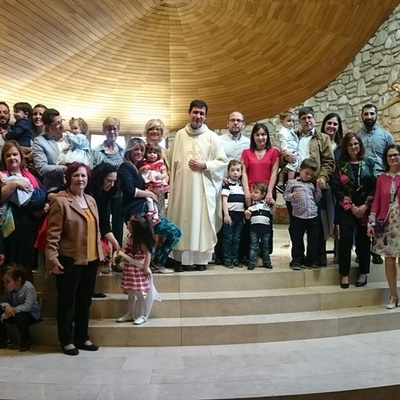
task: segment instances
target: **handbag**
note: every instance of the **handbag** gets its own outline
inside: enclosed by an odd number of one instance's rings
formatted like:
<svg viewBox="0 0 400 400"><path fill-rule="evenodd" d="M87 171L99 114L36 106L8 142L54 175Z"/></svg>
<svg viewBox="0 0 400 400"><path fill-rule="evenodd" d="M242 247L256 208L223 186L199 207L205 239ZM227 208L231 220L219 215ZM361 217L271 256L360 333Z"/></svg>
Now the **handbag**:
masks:
<svg viewBox="0 0 400 400"><path fill-rule="evenodd" d="M374 230L376 235L383 235L383 233L384 233L387 220L387 218L383 219L380 219L376 220Z"/></svg>

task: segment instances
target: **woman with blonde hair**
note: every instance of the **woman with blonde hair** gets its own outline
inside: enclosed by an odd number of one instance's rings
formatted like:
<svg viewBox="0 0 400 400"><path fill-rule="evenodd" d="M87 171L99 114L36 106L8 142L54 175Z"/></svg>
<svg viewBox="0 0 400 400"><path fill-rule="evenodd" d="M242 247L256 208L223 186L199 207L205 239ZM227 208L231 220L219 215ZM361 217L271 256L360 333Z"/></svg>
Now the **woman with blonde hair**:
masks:
<svg viewBox="0 0 400 400"><path fill-rule="evenodd" d="M146 143L151 144L160 144L165 137L167 132L164 124L162 120L160 119L150 119L146 124L144 130L144 136L146 139Z"/></svg>
<svg viewBox="0 0 400 400"><path fill-rule="evenodd" d="M144 141L138 138L131 138L127 145L124 156L124 161L119 168L118 174L123 195L122 210L125 221L129 221L131 216L135 214L146 214L146 197L150 197L157 202L157 195L145 187L145 179L139 174L138 167L144 158L145 149L145 145ZM155 252L152 264L153 269L157 272L164 273L173 272L165 268L169 253L182 236L180 229L174 224L163 216L159 215L161 221L154 226L154 233L159 236L165 239Z"/></svg>

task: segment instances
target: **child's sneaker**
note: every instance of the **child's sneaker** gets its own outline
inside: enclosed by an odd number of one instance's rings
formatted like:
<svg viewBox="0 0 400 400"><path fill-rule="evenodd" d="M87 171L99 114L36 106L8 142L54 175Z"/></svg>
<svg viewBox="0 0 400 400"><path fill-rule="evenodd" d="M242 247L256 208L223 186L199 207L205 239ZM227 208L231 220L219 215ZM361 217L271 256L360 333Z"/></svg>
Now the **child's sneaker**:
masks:
<svg viewBox="0 0 400 400"><path fill-rule="evenodd" d="M272 266L271 262L268 262L263 264L264 268L271 269L274 267Z"/></svg>
<svg viewBox="0 0 400 400"><path fill-rule="evenodd" d="M300 263L294 262L296 263L293 263L292 269L297 271L302 269L302 267Z"/></svg>
<svg viewBox="0 0 400 400"><path fill-rule="evenodd" d="M19 351L22 352L29 351L31 346L31 345L30 341L21 341L20 344Z"/></svg>
<svg viewBox="0 0 400 400"><path fill-rule="evenodd" d="M140 325L146 322L147 320L148 319L144 316L140 316L134 320L133 325Z"/></svg>

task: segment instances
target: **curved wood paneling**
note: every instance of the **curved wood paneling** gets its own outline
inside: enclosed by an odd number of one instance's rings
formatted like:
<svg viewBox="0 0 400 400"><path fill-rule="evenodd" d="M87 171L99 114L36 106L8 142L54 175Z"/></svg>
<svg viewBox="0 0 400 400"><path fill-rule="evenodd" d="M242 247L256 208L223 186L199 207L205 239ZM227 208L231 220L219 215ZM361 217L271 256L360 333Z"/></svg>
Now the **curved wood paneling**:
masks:
<svg viewBox="0 0 400 400"><path fill-rule="evenodd" d="M330 83L348 64L398 4L399 0L311 0L307 1L273 0L36 0L27 1L2 0L0 11L1 78L0 99L12 104L18 101L40 102L60 110L65 118L81 116L87 120L93 130L99 129L104 118L110 114L120 117L124 132L139 133L149 118L161 117L170 129L178 129L186 123L188 103L194 98L203 98L210 106L209 125L214 128L224 128L229 111L241 109L249 122L274 115L309 98Z"/></svg>

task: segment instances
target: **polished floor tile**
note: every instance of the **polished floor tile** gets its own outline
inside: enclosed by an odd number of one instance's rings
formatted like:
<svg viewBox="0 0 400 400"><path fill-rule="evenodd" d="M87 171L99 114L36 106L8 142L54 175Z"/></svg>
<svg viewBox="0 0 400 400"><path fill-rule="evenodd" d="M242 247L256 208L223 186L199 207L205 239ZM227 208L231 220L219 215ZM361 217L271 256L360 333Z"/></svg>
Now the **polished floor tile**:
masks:
<svg viewBox="0 0 400 400"><path fill-rule="evenodd" d="M232 345L173 347L125 348L104 347L97 352L82 352L78 357L69 357L52 347L33 346L31 351L21 354L15 347L0 350L0 395L1 399L58 400L106 400L139 398L144 400L161 399L220 399L301 394L346 390L400 384L400 330L395 331L370 333L347 336L279 342Z"/></svg>

